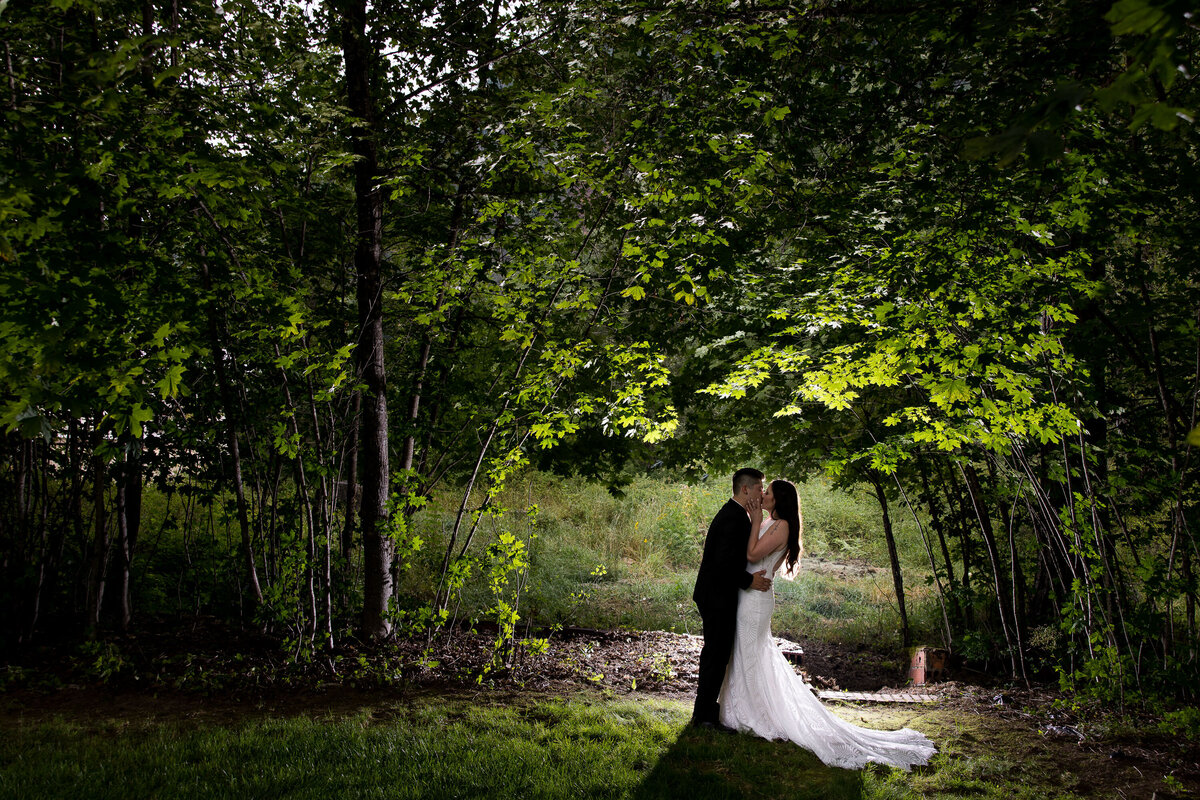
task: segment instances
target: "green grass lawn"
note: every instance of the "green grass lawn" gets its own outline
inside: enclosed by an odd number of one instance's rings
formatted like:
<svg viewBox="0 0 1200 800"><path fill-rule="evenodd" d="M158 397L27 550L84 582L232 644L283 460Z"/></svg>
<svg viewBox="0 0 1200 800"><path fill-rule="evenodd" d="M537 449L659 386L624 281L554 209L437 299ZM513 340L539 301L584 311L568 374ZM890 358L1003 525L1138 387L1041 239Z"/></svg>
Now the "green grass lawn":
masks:
<svg viewBox="0 0 1200 800"><path fill-rule="evenodd" d="M374 699L352 709L281 714L236 707L156 714L152 697L142 711L126 709L106 715L101 708L71 718L21 719L9 714L0 725L0 797L7 798L374 798L804 798L993 798L1007 800L1112 796L1120 775L1099 784L1085 754L1073 743L1055 747L1034 730L977 719L934 706L840 706L837 712L851 721L880 728L915 727L933 736L941 751L930 766L907 773L875 766L859 772L827 768L803 748L746 736L697 731L687 727L690 703L642 696L621 698L588 694L567 698L482 692L478 694L428 694L393 700ZM1131 770L1127 789L1152 789L1137 779Z"/></svg>
<svg viewBox="0 0 1200 800"><path fill-rule="evenodd" d="M695 733L684 727L690 709L685 704L653 700L597 702L505 697L501 703L482 699L434 697L374 707L343 717L277 717L220 723L146 722L113 719L87 723L55 721L10 728L0 748L0 795L6 798L366 798L744 797L753 786L764 796L860 797L861 780L858 774L823 768L811 754L751 738ZM801 779L809 794L793 794Z"/></svg>

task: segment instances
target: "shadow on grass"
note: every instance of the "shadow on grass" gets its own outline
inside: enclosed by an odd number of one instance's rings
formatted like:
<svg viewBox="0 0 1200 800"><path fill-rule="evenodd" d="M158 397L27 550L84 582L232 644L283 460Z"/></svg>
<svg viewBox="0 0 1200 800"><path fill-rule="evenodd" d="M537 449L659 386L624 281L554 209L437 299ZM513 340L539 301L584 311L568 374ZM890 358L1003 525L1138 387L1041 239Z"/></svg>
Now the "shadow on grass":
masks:
<svg viewBox="0 0 1200 800"><path fill-rule="evenodd" d="M791 743L767 741L750 735L739 735L697 730L687 726L667 749L654 767L629 796L638 800L650 800L660 798L683 798L693 800L788 797L798 799L840 800L859 799L865 795L862 772L825 767L815 755Z"/></svg>

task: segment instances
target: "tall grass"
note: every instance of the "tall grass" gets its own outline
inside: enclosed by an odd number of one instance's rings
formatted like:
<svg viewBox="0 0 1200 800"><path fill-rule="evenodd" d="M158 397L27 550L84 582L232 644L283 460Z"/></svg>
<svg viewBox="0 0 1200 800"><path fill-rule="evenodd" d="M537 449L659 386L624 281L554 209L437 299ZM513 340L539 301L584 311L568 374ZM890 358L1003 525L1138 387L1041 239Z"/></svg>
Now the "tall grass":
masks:
<svg viewBox="0 0 1200 800"><path fill-rule="evenodd" d="M498 500L509 512L501 518L484 520L475 546L478 551L503 530L526 541L531 559L523 619L533 625L563 624L601 628L620 627L699 634L701 622L690 598L709 520L731 494L723 479L694 485L653 478L637 478L620 499L584 480L531 472L514 481ZM798 485L804 512L806 558L847 562L877 570L830 573L805 569L795 582L776 581L775 631L780 635L877 646L899 645L899 618L878 504L866 491L843 492L817 478ZM936 598L924 581L929 566L915 523L902 506L892 510L901 564L905 573L909 618L918 638L935 636L937 616ZM415 520L415 530L429 545L402 583L402 591L415 598L430 593L456 509L436 498ZM489 601L482 581L468 581L456 609L462 619L479 618Z"/></svg>
<svg viewBox="0 0 1200 800"><path fill-rule="evenodd" d="M525 542L530 563L520 607L522 625L543 626L558 624L600 628L621 627L698 634L701 624L690 597L708 523L731 493L724 477L694 484L649 477L636 479L620 498L585 480L530 471L512 480L497 502L507 513L484 519L470 551L478 557L501 532L510 532ZM795 638L809 637L849 644L898 645L899 621L877 501L867 490L838 491L819 478L798 485L804 512L806 559L825 559L877 567L883 572L836 574L806 568L795 582L777 581L776 633ZM230 497L166 496L149 488L144 501L143 530L134 585L136 609L148 616L201 612L227 616L238 615L239 549ZM425 544L402 575L397 588L400 606L416 607L433 597L457 510L459 492L448 488L415 517L413 531ZM902 504L891 509L904 573L910 621L918 639L937 640L937 604L925 581L929 565L914 522ZM458 620L482 620L493 600L478 568L451 607Z"/></svg>

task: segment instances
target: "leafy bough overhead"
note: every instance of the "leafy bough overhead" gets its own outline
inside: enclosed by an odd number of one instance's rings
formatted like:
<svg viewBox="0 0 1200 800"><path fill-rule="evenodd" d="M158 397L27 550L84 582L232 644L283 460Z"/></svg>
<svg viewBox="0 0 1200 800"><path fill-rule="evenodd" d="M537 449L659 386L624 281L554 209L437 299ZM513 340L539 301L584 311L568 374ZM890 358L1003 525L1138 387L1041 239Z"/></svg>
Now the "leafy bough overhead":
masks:
<svg viewBox="0 0 1200 800"><path fill-rule="evenodd" d="M743 398L776 375L792 378L791 401L776 410L776 416L803 416L813 406L847 412L870 390L892 389L894 409L880 421L880 430L902 435L914 444L929 444L946 452L975 447L1004 454L1013 440L1055 444L1078 434L1082 423L1074 406L1058 402L1048 374L1067 384L1087 379L1085 367L1064 347L1063 334L1077 318L1070 306L1059 301L1057 292L1070 280L1078 281L1071 288L1082 293L1098 289L1079 272L1054 261L1044 264L1043 285L1038 288L1034 264L1020 263L996 272L1003 282L985 287L970 274L906 297L906 288L893 282L873 284L868 275L827 274L824 289L799 295L785 309L770 342L744 356L726 378L703 389L708 394L729 399ZM917 271L916 264L886 250L871 255L893 262L898 274ZM873 465L889 473L894 464L879 463ZM809 281L816 270L809 264Z"/></svg>
<svg viewBox="0 0 1200 800"><path fill-rule="evenodd" d="M988 7L966 20L949 11L944 22L903 15L885 32L869 13L845 20L834 11L825 18L823 43L833 30L868 29L881 61L904 60L903 76L875 76L861 63L849 90L833 100L820 91L842 68L816 48L763 76L774 104L792 109L782 125L792 138L756 137L774 171L758 175L775 189L742 209L738 230L768 232L721 287L710 287L712 308L729 316L696 332L688 369L708 376L698 390L738 411L695 404L685 410L683 428L710 431L752 412L774 417L768 434L749 433L749 447L789 475L822 467L842 481L873 484L888 529L888 494L931 517L927 557L946 615L944 638L972 657L1001 658L1020 676L1029 660L1057 661L1063 683L1114 698L1170 683L1196 653L1195 467L1186 438L1196 422L1189 398L1194 391L1197 295L1187 269L1196 249L1184 226L1196 222L1177 175L1190 174L1185 111L1197 102L1185 61L1196 27L1174 7L1122 1L1103 19L1064 4L1040 8L1036 24L1018 10ZM1027 97L1049 96L1065 72L1081 85L1114 87L1082 92L1067 113L1019 116ZM985 142L981 134L1005 123L996 110L1020 117L1012 130ZM1155 95L1151 73L1171 69ZM900 563L892 561L902 617ZM733 352L738 358L724 368L712 358ZM984 46L985 31L1011 43ZM728 453L754 453L733 439ZM736 64L741 54L731 45L723 57Z"/></svg>
<svg viewBox="0 0 1200 800"><path fill-rule="evenodd" d="M391 625L436 627L477 560L477 531L498 535L500 486L531 463L620 481L642 466L710 470L750 460L794 477L822 468L876 495L902 618L904 577L889 519L898 502L916 511L948 642L975 660L1061 668L1064 682L1105 691L1192 685L1197 637L1195 403L1197 217L1191 64L1196 25L1180 5L1124 0L1106 8L1054 1L1031 9L1007 4L640 2L406 3L368 9L362 0L332 0L307 12L284 0L128 5L63 1L37 11L11 3L0 12L9 55L0 177L0 420L5 428L0 547L13 637L31 636L47 618L93 632L163 598L140 594L142 489L153 484L193 546L202 523L210 551L180 567L181 604L283 633L299 659L330 650L343 635L387 636ZM506 538L489 556L513 581L494 585L499 619L512 631L525 556ZM415 537L413 522L437 492L455 497L439 536ZM426 584L396 586L416 550L437 545L442 567Z"/></svg>

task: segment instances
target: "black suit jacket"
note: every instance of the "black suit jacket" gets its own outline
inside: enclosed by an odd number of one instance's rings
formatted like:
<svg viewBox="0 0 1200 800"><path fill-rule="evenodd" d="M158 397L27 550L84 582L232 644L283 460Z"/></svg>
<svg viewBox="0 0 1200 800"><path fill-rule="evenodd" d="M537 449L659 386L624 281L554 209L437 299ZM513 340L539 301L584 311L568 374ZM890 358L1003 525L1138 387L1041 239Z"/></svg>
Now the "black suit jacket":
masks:
<svg viewBox="0 0 1200 800"><path fill-rule="evenodd" d="M737 590L749 588L753 577L746 569L746 551L751 529L750 518L745 509L730 498L715 516L707 532L702 558L693 594L693 600L699 606L717 609L722 607L737 609Z"/></svg>

